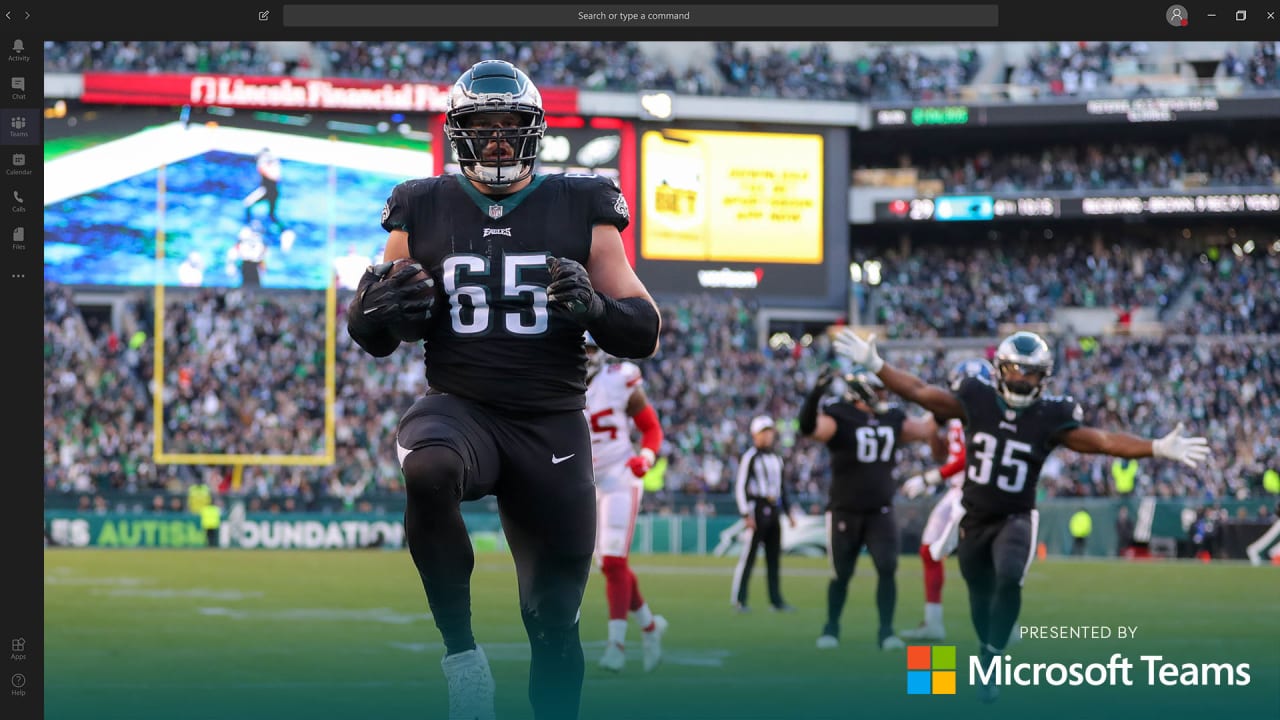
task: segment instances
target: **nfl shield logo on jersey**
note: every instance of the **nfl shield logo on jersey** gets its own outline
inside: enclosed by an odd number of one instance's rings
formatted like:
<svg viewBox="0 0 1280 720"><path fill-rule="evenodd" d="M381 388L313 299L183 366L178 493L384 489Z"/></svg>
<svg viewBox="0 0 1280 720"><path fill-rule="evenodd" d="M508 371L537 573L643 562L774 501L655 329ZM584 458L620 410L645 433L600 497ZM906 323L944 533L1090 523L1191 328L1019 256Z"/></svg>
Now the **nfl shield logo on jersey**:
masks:
<svg viewBox="0 0 1280 720"><path fill-rule="evenodd" d="M488 214L491 219L498 219L504 214L504 210L503 206L496 204L491 204L488 209Z"/></svg>

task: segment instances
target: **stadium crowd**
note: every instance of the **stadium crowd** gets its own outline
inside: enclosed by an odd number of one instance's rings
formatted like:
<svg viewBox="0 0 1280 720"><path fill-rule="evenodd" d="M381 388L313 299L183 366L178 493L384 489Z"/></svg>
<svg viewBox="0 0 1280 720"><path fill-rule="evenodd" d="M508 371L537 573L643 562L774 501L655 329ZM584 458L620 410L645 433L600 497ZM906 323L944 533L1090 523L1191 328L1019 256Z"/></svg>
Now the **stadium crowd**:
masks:
<svg viewBox="0 0 1280 720"><path fill-rule="evenodd" d="M1025 63L1010 70L1010 84L1047 89L1049 94L1057 96L1091 95L1112 84L1115 74L1115 63L1122 58L1143 58L1149 53L1149 46L1144 42L1124 43L1100 42L1056 42L1046 44L1028 56Z"/></svg>
<svg viewBox="0 0 1280 720"><path fill-rule="evenodd" d="M138 494L181 493L193 482L205 481L221 492L243 493L258 509L312 509L325 502L363 503L401 491L391 438L404 404L425 389L419 354L405 349L382 361L366 356L340 332L337 343L335 426L337 463L315 467L245 466L238 488L228 467L152 464L153 432L149 386L154 358L149 293L133 297L121 328L86 320L76 309L70 289L47 284L45 334L45 485L47 492L88 495L104 489ZM314 295L291 293L244 295L235 291L200 291L169 299L166 318L163 443L167 452L320 454L323 450L323 389L324 301ZM669 502L675 494L710 495L728 492L750 417L764 411L778 417L790 480L807 507L822 501L829 478L828 454L814 442L797 438L794 417L819 365L832 359L825 336L762 347L757 336L754 302L745 298L701 296L663 302L664 334L659 355L642 363L650 396L666 429L666 488L649 499L650 507ZM1261 342L1238 333L1255 331L1253 326L1225 324L1211 328L1234 334L1202 341L1194 336L1173 342L1110 339L1079 353L1066 337L1050 338L1059 352L1059 368L1050 385L1083 400L1093 423L1158 435L1183 419L1221 448L1205 472L1190 474L1168 464L1143 463L1144 492L1170 496L1232 497L1280 460L1270 429L1280 424L1280 347L1274 338ZM1276 321L1277 257L1271 255L1263 271L1241 272L1233 266L1196 275L1202 295L1236 305L1220 282L1257 294L1254 317L1267 310ZM1048 495L1107 495L1108 463L1063 452L1047 465L1041 491ZM940 348L895 350L886 345L886 357L940 383L954 360ZM932 465L922 446L901 456L901 478Z"/></svg>
<svg viewBox="0 0 1280 720"><path fill-rule="evenodd" d="M956 97L962 87L972 82L981 67L981 54L974 48L957 49L949 47L945 53L933 57L911 49L896 49L890 46L880 47L848 60L837 60L832 56L830 45L815 42L803 49L771 48L767 53L754 52L746 44L724 41L715 43L714 66L721 80L719 92L726 95L809 100L930 100Z"/></svg>
<svg viewBox="0 0 1280 720"><path fill-rule="evenodd" d="M251 75L353 77L445 83L481 57L503 57L523 67L537 84L604 91L669 90L685 94L820 100L923 101L953 99L978 76L985 60L981 45L939 45L936 52L873 45L842 60L827 43L798 44L755 52L742 42L691 43L687 55L674 62L636 42L610 41L463 42L325 41L281 43L243 41L187 42L73 42L45 43L45 72L213 72ZM1112 86L1117 60L1143 58L1149 51L1144 43L1064 42L1048 44L1018 64L1007 68L1005 82L1047 96L1141 93L1143 85L1121 88ZM1221 61L1225 76L1246 78L1245 89L1270 90L1280 88L1275 42L1258 42L1249 53L1229 50Z"/></svg>
<svg viewBox="0 0 1280 720"><path fill-rule="evenodd" d="M1280 334L1280 252L1258 252L1245 254L1242 249L1241 253L1215 251L1204 254L1192 265L1189 285L1192 300L1181 314L1170 320L1171 329L1193 335Z"/></svg>
<svg viewBox="0 0 1280 720"><path fill-rule="evenodd" d="M883 281L872 291L868 311L871 323L885 326L885 336L892 338L950 337L987 337L997 335L1001 325L1051 322L1056 307L1113 308L1167 308L1175 299L1187 276L1197 264L1196 258L1170 248L1122 240L1096 249L1084 238L1053 238L1054 252L1046 254L1038 244L1012 241L964 245L916 244L905 254L893 249L880 258Z"/></svg>

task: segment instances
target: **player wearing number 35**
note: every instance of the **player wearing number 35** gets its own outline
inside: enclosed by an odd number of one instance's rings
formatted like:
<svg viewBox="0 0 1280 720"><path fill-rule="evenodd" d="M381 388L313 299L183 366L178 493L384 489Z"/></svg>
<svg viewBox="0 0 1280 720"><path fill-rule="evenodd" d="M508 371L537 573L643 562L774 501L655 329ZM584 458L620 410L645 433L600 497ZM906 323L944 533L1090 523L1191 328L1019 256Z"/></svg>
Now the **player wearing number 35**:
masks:
<svg viewBox="0 0 1280 720"><path fill-rule="evenodd" d="M393 329L415 320L426 322L422 347L429 389L402 416L395 439L407 491L406 538L443 643L450 718L493 719L495 686L487 660L472 634L470 582L475 560L460 509L460 502L494 494L516 568L521 615L531 643L528 695L536 720L572 720L578 717L584 666L577 615L592 566L596 524L596 501L590 437L584 413L587 363L583 333L588 330L603 351L620 358L646 358L657 350L660 321L656 306L626 259L619 231L629 223L627 203L611 180L593 175L538 175L533 168L546 127L540 94L525 73L505 61L487 60L470 67L450 89L444 131L459 160L461 174L406 181L393 189L380 222L389 235L382 263L367 270L347 311L348 334L376 358L392 354L401 343ZM391 261L406 258L405 269L391 272Z"/></svg>
<svg viewBox="0 0 1280 720"><path fill-rule="evenodd" d="M962 489L960 536L957 552L960 568L969 590L972 620L980 642L982 663L1002 655L1021 608L1021 588L1034 555L1038 515L1035 509L1036 487L1043 462L1059 444L1077 452L1128 458L1156 457L1182 462L1193 469L1210 455L1206 438L1184 436L1182 423L1161 439L1150 439L1084 426L1082 407L1071 398L1042 396L1043 387L1054 366L1053 354L1044 339L1031 332L1018 332L1001 341L996 351L994 384L973 376L962 377L949 391L886 364L876 351L874 335L864 340L848 327L838 331L833 344L838 353L876 373L890 391L932 412L940 423L955 418L964 422L967 439L965 480ZM982 701L994 702L999 687L993 684L977 688Z"/></svg>

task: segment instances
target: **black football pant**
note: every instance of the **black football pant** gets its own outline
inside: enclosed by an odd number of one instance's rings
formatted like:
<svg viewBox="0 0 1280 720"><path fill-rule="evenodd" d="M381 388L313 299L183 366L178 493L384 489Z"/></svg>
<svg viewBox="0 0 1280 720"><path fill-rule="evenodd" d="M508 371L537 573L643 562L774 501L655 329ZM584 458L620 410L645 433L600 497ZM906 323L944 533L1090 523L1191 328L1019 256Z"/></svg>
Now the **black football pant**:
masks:
<svg viewBox="0 0 1280 720"><path fill-rule="evenodd" d="M405 520L407 542L420 575L435 622L451 655L476 647L471 624L470 577L475 564L472 544L460 510L460 502L495 494L504 530L516 565L521 613L531 644L529 696L536 720L573 720L578 717L584 667L577 617L590 572L595 541L596 503L589 432L581 410L544 414L534 418L505 416L450 394L429 394L418 400L402 419L396 436L408 493Z"/></svg>
<svg viewBox="0 0 1280 720"><path fill-rule="evenodd" d="M900 546L897 523L891 506L876 511L866 512L833 511L827 513L828 544L833 573L828 588L828 618L823 634L839 638L840 618L847 598L848 586L854 574L857 561L863 547L867 547L877 574L876 602L879 618L878 643L893 634L893 620L896 603L896 574Z"/></svg>
<svg viewBox="0 0 1280 720"><path fill-rule="evenodd" d="M747 604L749 583L758 549L763 545L766 563L768 592L771 604L775 607L785 606L780 589L781 528L780 510L774 505L758 501L753 516L756 526L755 530L748 533L750 537L745 543L734 576L733 596L736 603L744 606Z"/></svg>
<svg viewBox="0 0 1280 720"><path fill-rule="evenodd" d="M981 644L990 647L997 655L1003 651L1020 612L1022 587L1033 558L1038 527L1038 511L1033 511L980 520L968 512L961 520L957 556L961 572L969 590L971 618Z"/></svg>

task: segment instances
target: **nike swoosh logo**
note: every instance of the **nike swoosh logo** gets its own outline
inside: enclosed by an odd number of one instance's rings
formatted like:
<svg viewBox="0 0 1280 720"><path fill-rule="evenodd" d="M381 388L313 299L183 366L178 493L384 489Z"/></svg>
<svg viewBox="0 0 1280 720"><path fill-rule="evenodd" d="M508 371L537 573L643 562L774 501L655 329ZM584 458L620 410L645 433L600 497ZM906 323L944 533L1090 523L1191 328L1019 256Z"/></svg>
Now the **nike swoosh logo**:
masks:
<svg viewBox="0 0 1280 720"><path fill-rule="evenodd" d="M554 453L551 459L552 464L559 464L574 457L577 453L562 457L557 457Z"/></svg>

